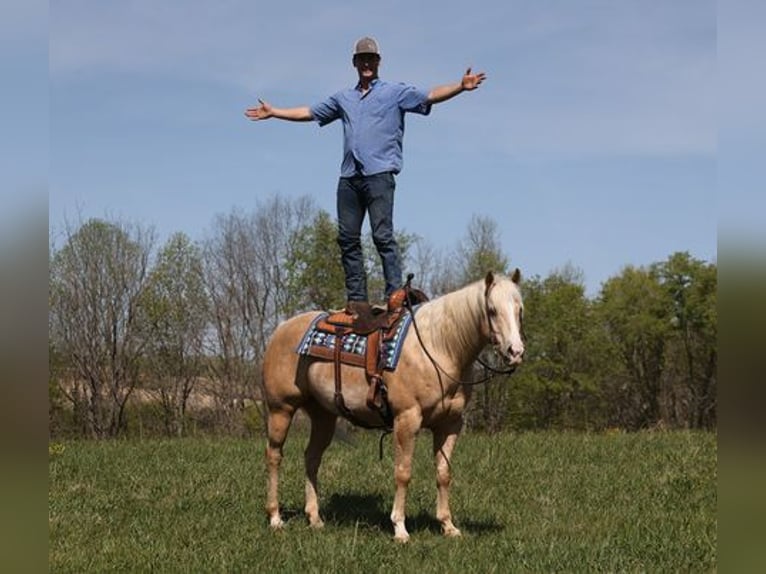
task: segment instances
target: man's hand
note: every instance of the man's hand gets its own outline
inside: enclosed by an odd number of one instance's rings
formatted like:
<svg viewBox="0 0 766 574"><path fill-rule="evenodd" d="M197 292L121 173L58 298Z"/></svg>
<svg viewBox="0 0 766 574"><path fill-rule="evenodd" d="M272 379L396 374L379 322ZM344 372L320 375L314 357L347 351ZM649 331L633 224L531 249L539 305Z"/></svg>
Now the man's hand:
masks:
<svg viewBox="0 0 766 574"><path fill-rule="evenodd" d="M257 100L260 104L258 107L248 108L245 113L246 117L254 121L266 119L271 118L273 115L272 106L266 102L260 99Z"/></svg>
<svg viewBox="0 0 766 574"><path fill-rule="evenodd" d="M313 120L310 107L278 108L274 107L258 98L260 105L257 107L246 109L245 116L254 121L272 118L298 122L305 122Z"/></svg>
<svg viewBox="0 0 766 574"><path fill-rule="evenodd" d="M468 91L476 89L484 80L486 78L486 74L484 72L480 72L476 74L472 74L471 68L469 67L466 72L462 79L461 83L462 89Z"/></svg>
<svg viewBox="0 0 766 574"><path fill-rule="evenodd" d="M486 78L486 74L483 72L473 74L471 68L469 67L459 83L454 83L433 88L428 95L428 102L434 104L446 101L465 91L471 91L476 89Z"/></svg>

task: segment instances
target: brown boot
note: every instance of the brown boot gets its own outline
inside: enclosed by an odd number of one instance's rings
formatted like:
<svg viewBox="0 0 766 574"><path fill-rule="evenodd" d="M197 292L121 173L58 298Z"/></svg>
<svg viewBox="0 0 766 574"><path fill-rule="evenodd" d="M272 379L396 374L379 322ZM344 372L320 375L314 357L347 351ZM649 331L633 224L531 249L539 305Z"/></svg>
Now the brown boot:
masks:
<svg viewBox="0 0 766 574"><path fill-rule="evenodd" d="M372 316L372 309L370 305L367 301L362 301L348 300L346 307L346 312L360 319L365 320Z"/></svg>
<svg viewBox="0 0 766 574"><path fill-rule="evenodd" d="M352 328L358 333L363 334L367 334L381 327L385 317L385 313L376 315L372 306L367 301L349 301L346 308L346 312L352 316Z"/></svg>

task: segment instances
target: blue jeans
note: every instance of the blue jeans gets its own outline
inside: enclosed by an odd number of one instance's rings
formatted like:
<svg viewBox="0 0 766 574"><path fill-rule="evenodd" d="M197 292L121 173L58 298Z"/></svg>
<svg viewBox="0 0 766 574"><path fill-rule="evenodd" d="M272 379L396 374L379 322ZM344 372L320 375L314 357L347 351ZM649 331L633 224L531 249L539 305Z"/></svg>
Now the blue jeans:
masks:
<svg viewBox="0 0 766 574"><path fill-rule="evenodd" d="M361 231L365 214L369 213L373 241L382 262L385 284L385 293L386 297L403 284L398 245L394 237L393 220L393 208L395 185L394 173L387 172L368 176L340 177L337 190L338 242L341 250L347 296L347 300L368 301L367 280L361 242Z"/></svg>

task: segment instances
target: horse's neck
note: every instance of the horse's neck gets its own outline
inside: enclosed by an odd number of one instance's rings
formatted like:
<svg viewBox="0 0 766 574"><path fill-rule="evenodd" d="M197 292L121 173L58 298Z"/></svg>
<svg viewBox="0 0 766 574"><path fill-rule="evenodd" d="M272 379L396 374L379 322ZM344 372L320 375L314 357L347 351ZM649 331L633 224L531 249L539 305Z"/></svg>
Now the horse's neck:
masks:
<svg viewBox="0 0 766 574"><path fill-rule="evenodd" d="M438 348L453 360L456 366L461 370L473 362L488 341L486 336L483 332L482 325L484 309L484 302L481 282L477 282L457 291L444 295L430 304L429 329L429 338L434 346Z"/></svg>

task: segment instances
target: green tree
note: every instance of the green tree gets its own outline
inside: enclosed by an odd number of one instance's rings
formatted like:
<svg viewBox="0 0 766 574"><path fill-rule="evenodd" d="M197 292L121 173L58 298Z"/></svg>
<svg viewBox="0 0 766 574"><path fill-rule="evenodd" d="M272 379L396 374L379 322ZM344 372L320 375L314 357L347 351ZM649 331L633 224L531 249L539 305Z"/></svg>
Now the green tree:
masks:
<svg viewBox="0 0 766 574"><path fill-rule="evenodd" d="M662 385L668 335L671 327L671 311L668 299L656 271L627 266L619 276L611 278L603 285L599 303L600 314L607 334L622 368L605 385L604 390L615 411L613 415L613 424L634 428L641 428L665 421L661 407L663 390Z"/></svg>
<svg viewBox="0 0 766 574"><path fill-rule="evenodd" d="M600 426L598 373L603 360L603 332L594 316L593 303L586 297L582 272L568 265L543 279L537 277L524 281L525 312L528 319L525 323L526 349L524 366L511 382L513 393L513 425L524 428L566 428L587 429Z"/></svg>
<svg viewBox="0 0 766 574"><path fill-rule="evenodd" d="M294 234L291 242L294 247L292 254L286 264L288 275L288 283L291 294L292 308L288 310L288 316L300 310L315 309L340 309L345 303L344 272L341 263L341 253L337 241L337 225L326 211L320 210L312 221L298 229Z"/></svg>
<svg viewBox="0 0 766 574"><path fill-rule="evenodd" d="M672 312L667 369L674 379L668 405L669 414L675 425L698 428L714 426L716 421L717 339L717 266L693 258L686 251L673 254L665 261L654 266L672 307Z"/></svg>
<svg viewBox="0 0 766 574"><path fill-rule="evenodd" d="M162 409L166 432L172 435L183 436L188 400L202 374L204 353L204 340L208 323L208 304L205 290L201 251L184 233L175 233L160 251L156 262L150 274L147 286L142 299L142 325L145 341L146 373L151 382L146 388L158 398Z"/></svg>

